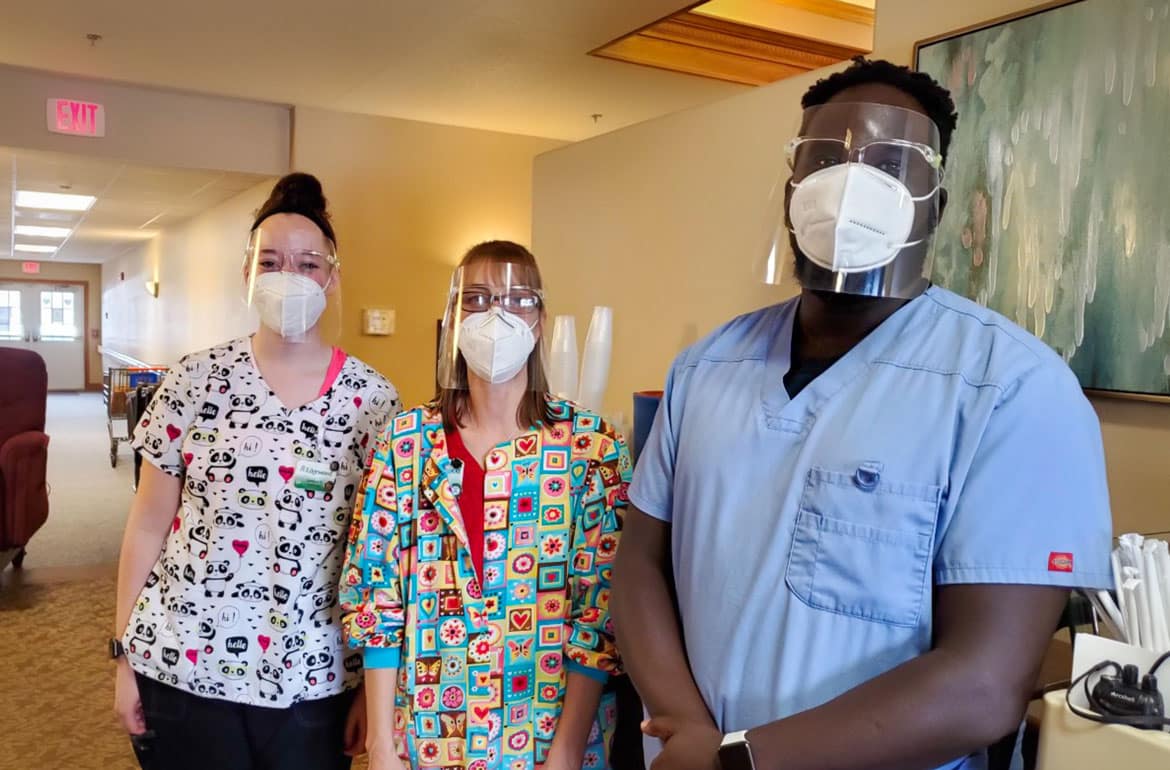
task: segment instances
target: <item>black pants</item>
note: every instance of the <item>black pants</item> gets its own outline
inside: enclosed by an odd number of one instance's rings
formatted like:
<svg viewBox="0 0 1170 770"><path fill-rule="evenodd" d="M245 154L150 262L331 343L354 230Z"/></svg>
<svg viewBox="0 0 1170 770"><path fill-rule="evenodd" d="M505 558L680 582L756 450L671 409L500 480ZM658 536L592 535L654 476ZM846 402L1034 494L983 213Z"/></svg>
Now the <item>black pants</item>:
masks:
<svg viewBox="0 0 1170 770"><path fill-rule="evenodd" d="M148 736L133 740L136 755L143 770L306 770L349 770L351 761L343 752L345 723L354 694L350 692L324 699L305 702L283 709L249 706L197 696L180 689L136 675Z"/></svg>

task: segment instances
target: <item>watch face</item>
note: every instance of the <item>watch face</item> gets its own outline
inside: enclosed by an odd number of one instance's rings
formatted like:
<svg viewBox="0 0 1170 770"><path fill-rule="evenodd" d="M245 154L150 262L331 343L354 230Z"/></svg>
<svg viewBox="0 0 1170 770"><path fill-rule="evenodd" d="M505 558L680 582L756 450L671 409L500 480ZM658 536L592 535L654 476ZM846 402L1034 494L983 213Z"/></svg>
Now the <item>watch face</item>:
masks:
<svg viewBox="0 0 1170 770"><path fill-rule="evenodd" d="M720 747L718 755L720 770L754 770L754 764L749 745L746 741Z"/></svg>

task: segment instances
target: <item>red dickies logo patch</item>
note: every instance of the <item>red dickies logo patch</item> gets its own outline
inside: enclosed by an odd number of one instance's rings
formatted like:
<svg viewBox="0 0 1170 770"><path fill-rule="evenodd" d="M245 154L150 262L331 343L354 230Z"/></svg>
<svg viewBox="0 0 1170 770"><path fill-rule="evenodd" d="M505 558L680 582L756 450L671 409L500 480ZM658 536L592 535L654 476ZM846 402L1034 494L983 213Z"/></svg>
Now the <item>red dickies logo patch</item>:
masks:
<svg viewBox="0 0 1170 770"><path fill-rule="evenodd" d="M1048 570L1051 572L1073 572L1073 566L1074 562L1072 553L1064 552L1051 552L1048 561Z"/></svg>

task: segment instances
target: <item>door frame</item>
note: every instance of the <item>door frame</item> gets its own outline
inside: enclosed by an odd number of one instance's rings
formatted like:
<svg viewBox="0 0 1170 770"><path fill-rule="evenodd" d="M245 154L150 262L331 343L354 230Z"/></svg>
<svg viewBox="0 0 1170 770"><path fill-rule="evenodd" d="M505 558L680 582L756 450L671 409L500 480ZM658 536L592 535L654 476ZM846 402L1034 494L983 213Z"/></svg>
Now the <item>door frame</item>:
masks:
<svg viewBox="0 0 1170 770"><path fill-rule="evenodd" d="M101 390L101 382L96 383L90 382L90 325L89 321L90 305L90 282L85 280L54 280L46 278L38 278L21 277L17 278L0 278L0 283L22 283L43 284L61 286L82 286L85 313L83 315L83 364L84 374L83 379L85 391Z"/></svg>

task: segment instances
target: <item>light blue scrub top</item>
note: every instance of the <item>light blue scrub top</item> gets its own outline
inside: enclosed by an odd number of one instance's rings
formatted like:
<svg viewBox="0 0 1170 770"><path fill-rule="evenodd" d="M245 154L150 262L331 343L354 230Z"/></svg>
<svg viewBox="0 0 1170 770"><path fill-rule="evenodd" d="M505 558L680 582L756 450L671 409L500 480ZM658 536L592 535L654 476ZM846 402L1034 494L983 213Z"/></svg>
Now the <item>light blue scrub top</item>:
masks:
<svg viewBox="0 0 1170 770"><path fill-rule="evenodd" d="M798 299L737 318L680 355L672 367L651 435L639 460L629 497L642 512L671 524L675 579L689 661L699 689L723 732L752 728L815 707L929 650L932 636L932 586L969 583L1041 584L1074 587L1111 587L1111 521L1099 422L1071 372L1051 349L1001 316L944 290L934 287L902 308L791 400L784 387ZM945 767L984 768L986 757L973 756Z"/></svg>

